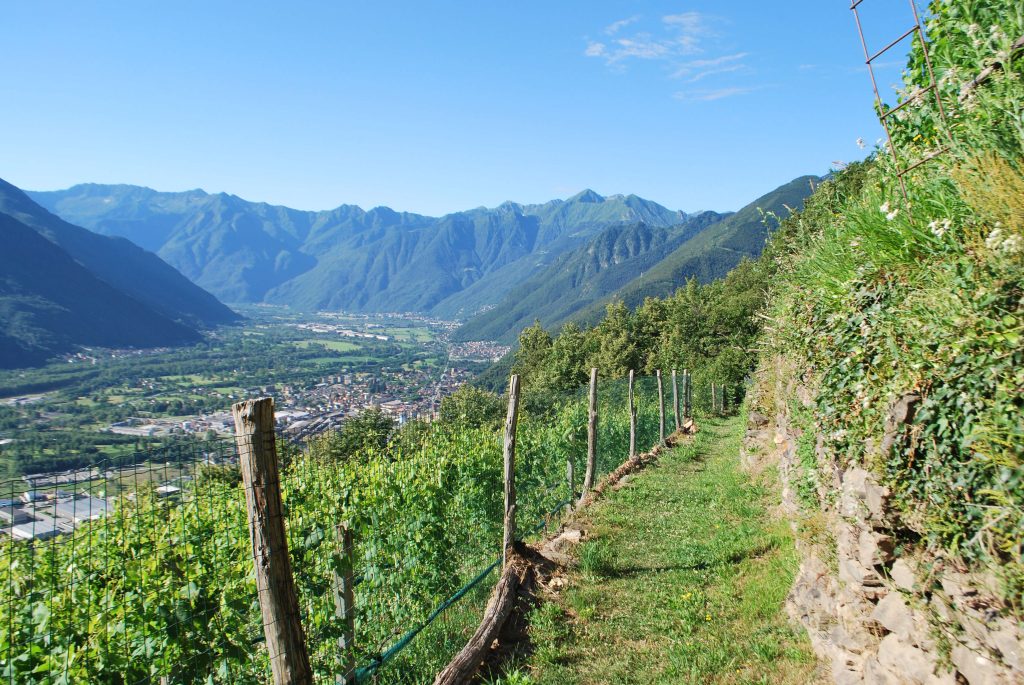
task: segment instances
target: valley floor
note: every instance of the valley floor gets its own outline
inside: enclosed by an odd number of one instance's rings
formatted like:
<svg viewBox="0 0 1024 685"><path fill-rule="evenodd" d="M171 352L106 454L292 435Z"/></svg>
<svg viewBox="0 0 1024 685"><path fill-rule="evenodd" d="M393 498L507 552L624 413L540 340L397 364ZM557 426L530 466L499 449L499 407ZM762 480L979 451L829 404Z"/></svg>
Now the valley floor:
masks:
<svg viewBox="0 0 1024 685"><path fill-rule="evenodd" d="M740 469L738 453L744 424L738 418L706 422L694 440L664 453L659 463L634 476L631 482L587 511L583 522L589 537L575 552L579 564L569 573L568 584L557 596L548 596L531 615L529 655L498 682L507 684L630 683L807 683L822 679L806 638L789 627L782 606L798 564L789 525L769 514L775 501L773 473L764 474L761 484Z"/></svg>

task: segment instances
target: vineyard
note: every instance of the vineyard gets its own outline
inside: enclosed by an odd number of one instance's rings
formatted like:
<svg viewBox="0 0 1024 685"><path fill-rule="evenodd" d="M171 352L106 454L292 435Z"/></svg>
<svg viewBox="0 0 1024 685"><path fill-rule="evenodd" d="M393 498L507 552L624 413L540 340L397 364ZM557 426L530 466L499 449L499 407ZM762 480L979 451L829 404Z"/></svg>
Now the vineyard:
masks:
<svg viewBox="0 0 1024 685"><path fill-rule="evenodd" d="M70 483L25 491L25 481L4 483L3 497L31 502L38 528L74 493L72 518L80 524L26 541L7 536L0 551L0 575L8 590L0 608L0 674L7 683L264 683L270 680L270 659L264 638L244 489L236 466L238 451L233 441L217 440L180 448L168 448L75 474ZM503 517L502 437L499 430L441 423L433 424L416 448L368 449L343 461L332 456L328 437L299 448L277 440L283 518L309 657L316 681L421 682L434 676L461 647L478 622L501 552ZM524 410L518 426L516 471L518 529L523 538L536 535L578 497L587 453L588 397L583 389L546 412ZM625 381L601 382L598 396L597 477L612 470L629 456L630 424ZM636 382L637 451L647 450L659 441L658 395L653 377ZM354 598L354 646L346 648L346 619L338 609L337 579L351 558ZM344 554L342 529L352 534L352 557Z"/></svg>

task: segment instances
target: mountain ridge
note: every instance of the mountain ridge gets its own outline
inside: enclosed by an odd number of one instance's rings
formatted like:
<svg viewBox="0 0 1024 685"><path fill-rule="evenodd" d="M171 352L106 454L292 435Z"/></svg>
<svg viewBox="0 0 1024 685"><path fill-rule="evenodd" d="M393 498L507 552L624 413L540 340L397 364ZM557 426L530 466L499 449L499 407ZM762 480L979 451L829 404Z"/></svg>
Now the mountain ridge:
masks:
<svg viewBox="0 0 1024 685"><path fill-rule="evenodd" d="M159 347L193 343L203 339L198 330L236 321L241 317L157 257L125 238L102 236L62 220L31 200L24 192L0 178L0 238L4 245L0 260L0 367L11 368L40 364L56 354L70 352L78 346L123 347Z"/></svg>
<svg viewBox="0 0 1024 685"><path fill-rule="evenodd" d="M0 257L0 320L3 324L0 340L0 367L13 368L38 364L58 353L69 351L78 345L113 347L152 347L196 342L202 338L195 330L172 320L96 276L58 245L33 228L4 213L0 213L0 236L5 246Z"/></svg>
<svg viewBox="0 0 1024 685"><path fill-rule="evenodd" d="M30 197L65 219L107 235L122 235L152 250L194 282L227 301L280 303L306 310L331 308L355 311L422 311L445 316L465 316L500 299L508 289L550 263L551 259L614 224L642 221L659 227L685 222L687 214L632 195L601 196L589 188L568 199L528 205L507 201L495 208L478 208L432 217L379 207L365 210L353 204L315 212L249 201L230 195L190 191L167 193L130 185L79 184L63 191L30 192Z"/></svg>
<svg viewBox="0 0 1024 685"><path fill-rule="evenodd" d="M32 200L28 194L0 178L0 212L7 215L32 228L61 248L96 276L171 319L192 327L206 328L239 320L238 315L155 255L125 237L103 236L71 223L53 214Z"/></svg>
<svg viewBox="0 0 1024 685"><path fill-rule="evenodd" d="M723 277L744 258L759 256L772 226L766 225L766 217L786 212L786 206L801 207L804 198L810 195L815 176L803 176L778 187L731 214L704 213L711 216L704 224L687 230L685 224L675 227L680 232L671 240L664 236L650 249L627 251L628 258L610 268L593 264L592 255L624 248L616 240L625 232L617 227L610 228L576 250L567 252L546 268L508 292L507 296L493 308L469 319L452 336L459 341L494 339L513 343L521 330L537 319L546 327L556 329L571 320L591 326L600 319L607 304L614 299L621 299L630 307L637 307L647 296L666 297L691 278L706 282ZM590 275L580 284L583 272Z"/></svg>

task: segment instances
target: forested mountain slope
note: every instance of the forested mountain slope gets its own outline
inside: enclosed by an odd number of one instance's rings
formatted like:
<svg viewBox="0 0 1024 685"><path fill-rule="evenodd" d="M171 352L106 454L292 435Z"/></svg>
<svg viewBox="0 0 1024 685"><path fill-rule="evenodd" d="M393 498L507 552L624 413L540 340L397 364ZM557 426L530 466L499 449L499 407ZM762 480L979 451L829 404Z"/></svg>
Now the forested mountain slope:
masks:
<svg viewBox="0 0 1024 685"><path fill-rule="evenodd" d="M5 214L30 227L64 251L93 275L166 317L192 327L208 327L237 320L238 315L154 254L123 238L103 236L62 220L34 202L21 190L0 179L0 213Z"/></svg>
<svg viewBox="0 0 1024 685"><path fill-rule="evenodd" d="M609 300L623 300L630 308L638 305L648 296L667 297L691 278L706 283L723 277L743 259L760 255L772 226L777 223L771 214L786 216L789 207L797 211L820 179L813 176L803 176L773 190L733 214L722 215L709 212L691 216L688 221L670 229L657 230L641 225L610 228L587 244L557 260L549 267L509 292L508 296L493 309L470 319L455 335L460 340L514 340L521 330L537 319L546 327L556 329L571 319L590 326L600 319Z"/></svg>
<svg viewBox="0 0 1024 685"><path fill-rule="evenodd" d="M681 245L720 220L723 215L711 212L690 216L687 222L668 228L650 226L644 223L614 226L605 230L587 244L561 255L549 266L515 288L494 308L473 318L458 330L455 337L459 340L490 340L513 341L520 331L537 319L546 325L558 325L594 302L618 290L642 273L652 268Z"/></svg>
<svg viewBox="0 0 1024 685"><path fill-rule="evenodd" d="M70 350L76 345L92 345L112 347L150 347L195 342L201 337L196 331L172 320L114 287L92 273L60 247L33 229L7 214L0 214L0 240L4 246L0 255L0 367L13 368L40 363L52 355Z"/></svg>
<svg viewBox="0 0 1024 685"><path fill-rule="evenodd" d="M821 178L814 176L802 176L769 192L681 245L657 264L612 294L594 303L578 315L577 320L591 325L599 320L607 303L613 299L621 299L628 307L636 307L647 297L666 297L693 277L703 284L722 278L745 258L757 257L763 250L770 231L778 222L772 215L786 217L790 209L799 210Z"/></svg>
<svg viewBox="0 0 1024 685"><path fill-rule="evenodd" d="M559 255L614 224L641 222L664 228L686 221L687 215L632 195L603 197L589 190L570 198L531 206L509 202L492 209L480 208L436 218L378 208L367 211L347 204L330 211L302 211L246 201L231 195L201 192L161 193L146 188L88 184L60 191L31 193L33 198L65 219L105 234L125 236L156 252L173 267L226 301L265 301L287 304L301 309L394 310L428 311L449 316L467 315L499 301L510 287L523 281Z"/></svg>

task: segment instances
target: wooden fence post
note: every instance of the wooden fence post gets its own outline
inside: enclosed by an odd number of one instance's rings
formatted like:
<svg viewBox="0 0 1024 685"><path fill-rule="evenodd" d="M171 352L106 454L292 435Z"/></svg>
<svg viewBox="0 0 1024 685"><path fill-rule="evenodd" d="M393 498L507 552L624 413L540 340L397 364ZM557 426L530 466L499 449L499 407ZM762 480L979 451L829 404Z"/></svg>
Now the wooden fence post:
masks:
<svg viewBox="0 0 1024 685"><path fill-rule="evenodd" d="M711 406L713 414L717 413L718 407L717 399L716 394L716 385L713 381L711 384Z"/></svg>
<svg viewBox="0 0 1024 685"><path fill-rule="evenodd" d="M678 387L676 370L672 369L672 376L673 401L675 424L675 430L678 432L681 428L680 411Z"/></svg>
<svg viewBox="0 0 1024 685"><path fill-rule="evenodd" d="M664 405L664 399L662 378L660 369L656 371L659 412L659 444L665 444L665 428Z"/></svg>
<svg viewBox="0 0 1024 685"><path fill-rule="evenodd" d="M568 507L570 512L572 511L575 498L574 481L574 466L571 454L568 454L566 460L566 473L568 488L568 500L569 502Z"/></svg>
<svg viewBox="0 0 1024 685"><path fill-rule="evenodd" d="M634 399L634 370L630 369L628 379L628 401L630 417L629 457L632 459L636 453L637 411Z"/></svg>
<svg viewBox="0 0 1024 685"><path fill-rule="evenodd" d="M264 630L275 685L312 685L312 677L290 561L284 525L274 430L274 405L270 397L236 403L232 408L249 520L249 529Z"/></svg>
<svg viewBox="0 0 1024 685"><path fill-rule="evenodd" d="M684 389L683 396L684 412L684 417L692 417L692 374L688 370L684 372Z"/></svg>
<svg viewBox="0 0 1024 685"><path fill-rule="evenodd" d="M336 538L339 549L334 571L334 595L336 616L343 628L343 633L338 641L343 667L343 674L339 682L345 685L354 685L356 664L354 637L355 628L354 624L355 612L354 589L355 584L354 571L354 544L352 531L345 524L339 524L336 528Z"/></svg>
<svg viewBox="0 0 1024 685"><path fill-rule="evenodd" d="M598 419L597 396L598 368L592 368L591 373L589 395L588 434L587 461L584 482L582 488L581 499L593 488L596 474L597 458L597 429Z"/></svg>
<svg viewBox="0 0 1024 685"><path fill-rule="evenodd" d="M503 554L503 565L507 565L515 541L516 527L515 455L520 385L519 375L511 375L509 390L509 400L504 437L504 517Z"/></svg>

